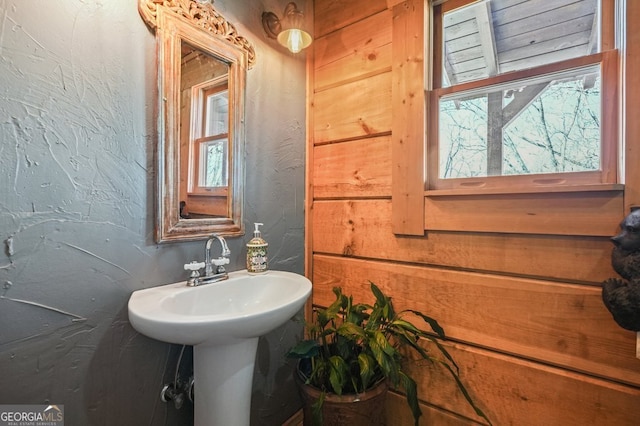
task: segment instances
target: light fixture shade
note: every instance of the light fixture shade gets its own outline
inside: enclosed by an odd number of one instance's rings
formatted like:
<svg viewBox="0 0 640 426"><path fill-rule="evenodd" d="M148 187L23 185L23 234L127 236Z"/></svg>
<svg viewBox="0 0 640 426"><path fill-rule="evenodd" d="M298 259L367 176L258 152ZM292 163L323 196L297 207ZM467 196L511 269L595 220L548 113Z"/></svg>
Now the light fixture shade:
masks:
<svg viewBox="0 0 640 426"><path fill-rule="evenodd" d="M282 20L281 19L282 30L277 37L278 42L289 49L292 53L297 53L310 45L312 41L311 35L303 29L304 25L304 15L297 7L295 3L289 2L285 8Z"/></svg>
<svg viewBox="0 0 640 426"><path fill-rule="evenodd" d="M293 53L297 53L309 46L312 42L312 38L309 33L299 28L294 28L290 29L286 29L282 31L278 34L277 39L279 43L287 48Z"/></svg>

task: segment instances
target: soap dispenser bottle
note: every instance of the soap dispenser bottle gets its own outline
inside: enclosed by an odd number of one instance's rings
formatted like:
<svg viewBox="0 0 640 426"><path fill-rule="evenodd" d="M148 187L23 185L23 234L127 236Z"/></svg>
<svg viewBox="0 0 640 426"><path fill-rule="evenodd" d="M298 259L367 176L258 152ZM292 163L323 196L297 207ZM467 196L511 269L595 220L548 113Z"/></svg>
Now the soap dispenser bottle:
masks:
<svg viewBox="0 0 640 426"><path fill-rule="evenodd" d="M255 228L253 237L247 244L247 262L246 260L247 271L251 274L257 274L266 272L268 268L268 258L267 254L268 248L268 243L262 238L259 226L264 225L261 223L254 223Z"/></svg>

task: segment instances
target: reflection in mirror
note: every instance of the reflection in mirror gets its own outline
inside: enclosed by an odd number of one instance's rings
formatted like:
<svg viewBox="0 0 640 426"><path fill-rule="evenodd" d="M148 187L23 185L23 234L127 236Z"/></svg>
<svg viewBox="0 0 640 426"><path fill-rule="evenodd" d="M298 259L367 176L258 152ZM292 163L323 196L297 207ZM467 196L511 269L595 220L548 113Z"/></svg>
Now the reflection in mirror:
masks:
<svg viewBox="0 0 640 426"><path fill-rule="evenodd" d="M139 0L138 9L144 21L157 32L158 55L159 101L158 107L159 135L157 152L156 241L162 242L203 239L214 233L227 237L243 235L244 137L244 100L246 71L255 61L255 52L250 43L207 2L188 0Z"/></svg>
<svg viewBox="0 0 640 426"><path fill-rule="evenodd" d="M229 129L229 65L183 41L181 45L181 68L180 146L181 170L179 195L181 219L214 218L224 218L230 216L230 210L228 192L228 172L230 164Z"/></svg>

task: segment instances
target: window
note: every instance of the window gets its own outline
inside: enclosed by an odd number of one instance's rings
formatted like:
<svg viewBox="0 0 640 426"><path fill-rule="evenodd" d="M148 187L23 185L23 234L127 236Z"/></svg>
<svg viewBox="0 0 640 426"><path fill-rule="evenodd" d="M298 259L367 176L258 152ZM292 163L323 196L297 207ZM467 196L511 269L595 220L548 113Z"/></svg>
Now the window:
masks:
<svg viewBox="0 0 640 426"><path fill-rule="evenodd" d="M192 159L189 163L191 167L190 174L190 194L225 195L228 184L228 151L229 107L228 84L226 77L219 79L215 79L199 87L194 87L194 92L192 98L192 115L199 118L193 122L191 142L192 146L191 153Z"/></svg>
<svg viewBox="0 0 640 426"><path fill-rule="evenodd" d="M617 114L618 58L614 38L614 5L612 0L531 0L527 1L497 0L450 0L433 6L433 51L432 90L428 93L427 190L468 190L472 188L491 188L515 190L535 186L540 187L613 184L617 179L616 159L618 118Z"/></svg>

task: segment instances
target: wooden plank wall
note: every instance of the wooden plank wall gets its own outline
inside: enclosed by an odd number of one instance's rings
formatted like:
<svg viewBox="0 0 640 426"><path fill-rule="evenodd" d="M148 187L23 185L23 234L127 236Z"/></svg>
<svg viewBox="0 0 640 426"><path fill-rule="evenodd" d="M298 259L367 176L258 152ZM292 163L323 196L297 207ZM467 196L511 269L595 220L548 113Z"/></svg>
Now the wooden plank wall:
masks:
<svg viewBox="0 0 640 426"><path fill-rule="evenodd" d="M314 283L313 304L325 306L332 301L332 286L342 286L346 292L368 299L368 279L375 282L393 297L398 308L412 307L437 317L449 335L448 346L461 367L461 373L474 398L496 425L636 425L640 420L640 361L635 356L636 334L618 328L602 303L599 282L615 275L608 261L612 247L607 237L546 233L544 220L537 233L464 232L447 230L430 231L423 236L396 236L392 230L391 188L392 80L391 49L393 12L387 0L314 0L314 43L309 54L309 113L307 267ZM412 367L419 380L419 393L424 414L421 425L456 425L481 423L446 376L426 364ZM395 393L388 401L389 425L413 424L403 396ZM462 220L473 220L473 209L463 212ZM618 223L598 224L609 228L612 235Z"/></svg>

